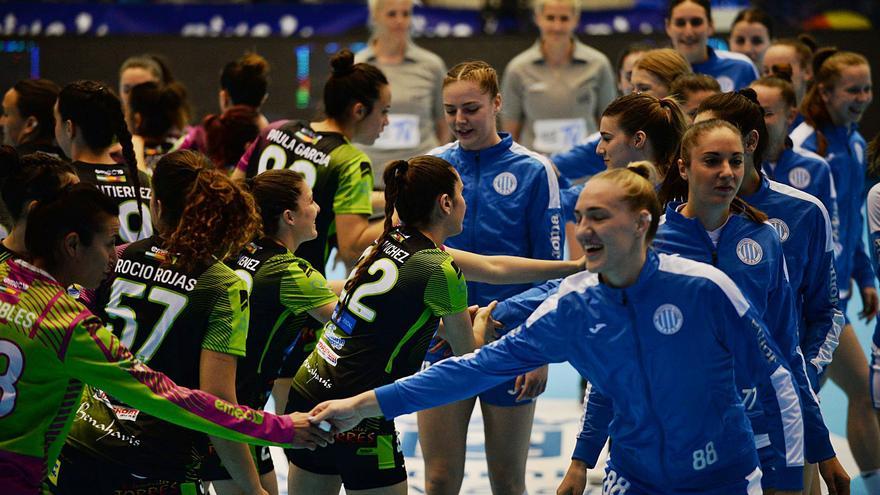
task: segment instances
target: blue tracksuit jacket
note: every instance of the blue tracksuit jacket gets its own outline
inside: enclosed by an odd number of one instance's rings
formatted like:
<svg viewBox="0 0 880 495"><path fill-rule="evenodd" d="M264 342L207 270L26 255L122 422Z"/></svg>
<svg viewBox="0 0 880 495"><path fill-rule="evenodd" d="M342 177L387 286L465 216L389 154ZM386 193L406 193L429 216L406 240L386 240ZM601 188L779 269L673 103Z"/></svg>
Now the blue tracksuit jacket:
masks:
<svg viewBox="0 0 880 495"><path fill-rule="evenodd" d="M759 77L757 70L752 62L747 56L737 53L721 50L716 50L708 46L708 59L701 63L691 65L694 73L709 75L717 80L723 92L735 91L748 86Z"/></svg>
<svg viewBox="0 0 880 495"><path fill-rule="evenodd" d="M801 464L803 426L798 395L787 364L767 332L756 311L731 280L718 269L702 263L650 251L636 283L620 290L601 284L597 275L583 271L564 280L558 292L544 302L523 326L469 355L447 359L417 374L375 390L384 416L392 417L462 399L549 362L569 362L612 404L613 418L606 430L614 439L611 454L616 467L659 493L699 490L741 480L757 466L754 440L731 369L736 365L758 389L774 444L789 446L786 455L792 465ZM704 462L706 449L714 450L713 463Z"/></svg>
<svg viewBox="0 0 880 495"><path fill-rule="evenodd" d="M430 154L438 156L450 162L460 174L463 184L463 195L467 204L462 233L448 239L446 244L451 247L486 255L513 255L541 259L561 259L564 242L564 226L561 214L560 193L556 175L548 159L514 142L508 133L499 133L502 139L499 144L479 151L464 150L457 142L432 150ZM483 306L494 300L501 300L528 289L529 284L497 285L468 282L469 303Z"/></svg>
<svg viewBox="0 0 880 495"><path fill-rule="evenodd" d="M862 237L864 232L862 210L865 199L864 183L866 142L855 127L828 126L822 130L827 142L827 148L824 158L830 165L836 191L839 221L839 241L841 245L841 253L837 256L836 265L841 299L848 299L850 295L850 280L854 278L859 288L874 286L874 276ZM805 122L792 131L791 138L795 146L816 152L818 148L818 139L815 129Z"/></svg>

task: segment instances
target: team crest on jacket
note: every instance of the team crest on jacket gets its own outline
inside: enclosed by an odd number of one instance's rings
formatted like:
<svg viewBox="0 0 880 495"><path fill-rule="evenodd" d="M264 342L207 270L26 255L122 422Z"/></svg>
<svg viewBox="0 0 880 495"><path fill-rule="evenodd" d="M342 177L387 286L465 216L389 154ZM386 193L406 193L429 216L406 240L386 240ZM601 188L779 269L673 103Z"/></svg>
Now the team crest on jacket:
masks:
<svg viewBox="0 0 880 495"><path fill-rule="evenodd" d="M657 330L664 335L672 335L678 332L681 328L683 324L683 315L678 307L672 304L663 304L656 309L653 318L653 322Z"/></svg>
<svg viewBox="0 0 880 495"><path fill-rule="evenodd" d="M763 255L763 251L759 243L749 238L744 238L737 245L736 252L740 260L747 265L757 265L762 259Z"/></svg>
<svg viewBox="0 0 880 495"><path fill-rule="evenodd" d="M515 175L509 172L502 172L495 177L493 181L493 186L496 192L505 196L512 194L517 189L517 180Z"/></svg>
<svg viewBox="0 0 880 495"><path fill-rule="evenodd" d="M802 167L795 167L790 171L788 175L789 183L796 188L800 189L804 189L808 187L811 181L811 174L806 168Z"/></svg>
<svg viewBox="0 0 880 495"><path fill-rule="evenodd" d="M783 220L776 218L772 218L767 221L774 227L780 239L783 243L788 239L790 235L790 231L788 226Z"/></svg>

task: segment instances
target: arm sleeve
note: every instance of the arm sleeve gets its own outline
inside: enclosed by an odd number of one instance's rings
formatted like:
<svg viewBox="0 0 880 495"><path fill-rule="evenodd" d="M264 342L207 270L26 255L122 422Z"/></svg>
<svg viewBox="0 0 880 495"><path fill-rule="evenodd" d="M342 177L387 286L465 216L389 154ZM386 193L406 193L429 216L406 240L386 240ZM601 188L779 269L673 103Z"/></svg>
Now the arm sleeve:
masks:
<svg viewBox="0 0 880 495"><path fill-rule="evenodd" d="M834 351L838 345L840 333L844 325L844 318L838 304L839 300L834 261L833 243L829 216L821 205L817 205L821 215L815 215L816 221L813 226L806 266L804 266L802 294L802 307L804 326L800 336L800 343L807 365L807 376L814 391L819 389L818 381L825 368L831 361Z"/></svg>
<svg viewBox="0 0 880 495"><path fill-rule="evenodd" d="M727 316L719 318L726 346L733 351L736 360L744 364L739 368L748 370L751 382L755 384L766 417L771 443L785 461L785 467L779 470L779 479L785 489L802 490L802 470L804 462L804 425L798 388L787 361L768 333L767 328L751 307L733 309L732 305L726 305Z"/></svg>
<svg viewBox="0 0 880 495"><path fill-rule="evenodd" d="M295 314L300 314L336 301L337 297L328 284L326 280L319 272L299 259L290 263L281 280L279 297L282 305Z"/></svg>
<svg viewBox="0 0 880 495"><path fill-rule="evenodd" d="M70 376L101 389L133 407L177 425L231 440L263 445L291 446L295 427L288 416L277 416L227 402L207 393L178 386L165 375L153 370L136 360L111 332L102 326L95 317L79 323L72 330L72 336L64 358L64 365Z"/></svg>
<svg viewBox="0 0 880 495"><path fill-rule="evenodd" d="M818 179L820 182L818 189L819 195L817 196L824 206L830 219L831 225L831 237L833 245L833 251L835 257L839 256L843 249L840 241L839 232L840 225L839 212L836 189L830 169L826 162L824 167L822 168L823 172Z"/></svg>
<svg viewBox="0 0 880 495"><path fill-rule="evenodd" d="M373 187L373 179L371 163L368 157L359 152L346 159L346 163L340 164L339 184L333 202L333 211L337 214L363 214L368 215L372 214L371 194ZM348 146L340 146L330 154L335 155L343 149L352 147Z"/></svg>
<svg viewBox="0 0 880 495"><path fill-rule="evenodd" d="M505 69L502 78L502 84L501 93L503 96L503 103L502 116L506 119L520 122L524 121L523 100L523 92L522 81L516 73L515 67L509 63Z"/></svg>
<svg viewBox="0 0 880 495"><path fill-rule="evenodd" d="M208 286L201 290L217 290L217 295L214 299L214 303L208 318L208 324L202 344L202 348L207 350L241 357L245 355L249 318L249 310L248 291L245 282L234 273L230 273L221 285L217 287ZM197 285L196 290L200 290ZM200 279L204 279L204 275Z"/></svg>
<svg viewBox="0 0 880 495"><path fill-rule="evenodd" d="M563 177L570 180L574 180L594 175L606 169L605 163L601 156L596 153L596 149L598 142L601 138L598 132L589 136L581 143L577 145L570 150L552 155L552 160L557 169Z"/></svg>
<svg viewBox="0 0 880 495"><path fill-rule="evenodd" d="M236 169L246 173L248 165L256 151L257 146L260 141L260 137L259 135L247 146L246 150L236 165Z"/></svg>
<svg viewBox="0 0 880 495"><path fill-rule="evenodd" d="M550 296L556 293L563 279L554 279L546 282L538 286L528 289L521 293L500 302L498 304L492 314L493 318L502 323L509 329L515 328L523 324L530 315Z"/></svg>
<svg viewBox="0 0 880 495"><path fill-rule="evenodd" d="M853 277L860 289L875 287L875 278L871 263L866 251L862 236L860 233L857 243L855 253L853 271ZM863 223L861 212L859 212L858 221L857 225L861 226Z"/></svg>
<svg viewBox="0 0 880 495"><path fill-rule="evenodd" d="M454 263L451 256L445 255L446 259L435 268L431 274L424 295L424 303L432 312L436 316L442 316L459 313L467 310L467 287L465 279L462 273Z"/></svg>
<svg viewBox="0 0 880 495"><path fill-rule="evenodd" d="M608 438L608 428L613 416L613 406L611 399L601 394L588 382L585 390L584 405L584 410L582 418L582 428L578 435L572 458L582 461L591 468L595 467L598 458Z"/></svg>
<svg viewBox="0 0 880 495"><path fill-rule="evenodd" d="M513 330L498 340L464 356L445 359L421 372L375 390L381 410L386 418L392 418L407 413L438 406L471 397L508 379L528 372L547 363L564 361L569 347L565 326L559 324L557 305L559 301L558 295L544 302L539 316L535 317L526 325Z"/></svg>
<svg viewBox="0 0 880 495"><path fill-rule="evenodd" d="M534 193L530 199L527 208L528 230L529 240L531 248L528 257L539 259L562 260L562 248L565 242L564 235L564 223L561 212L561 197L558 182L556 175L549 164L538 171L533 187Z"/></svg>
<svg viewBox="0 0 880 495"><path fill-rule="evenodd" d="M776 344L787 364L793 380L793 384L800 400L804 433L804 455L807 461L813 463L825 460L835 455L818 403L818 399L811 386L807 377L804 359L799 346L797 322L798 320L794 306L792 292L785 273L785 267L781 249L779 249L776 264L777 268L771 284L765 318L772 340ZM779 470L780 489L802 489L802 466L788 462L785 469ZM776 444L777 449L783 444Z"/></svg>

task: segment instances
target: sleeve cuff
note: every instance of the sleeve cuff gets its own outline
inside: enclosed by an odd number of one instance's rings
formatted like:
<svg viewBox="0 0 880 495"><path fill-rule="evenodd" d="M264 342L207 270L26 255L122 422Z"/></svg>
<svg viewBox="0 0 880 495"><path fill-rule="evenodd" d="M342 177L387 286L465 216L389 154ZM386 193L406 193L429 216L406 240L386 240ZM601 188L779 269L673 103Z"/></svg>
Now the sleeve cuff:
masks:
<svg viewBox="0 0 880 495"><path fill-rule="evenodd" d="M605 443L605 438L599 443L587 439L577 438L576 445L571 457L574 459L584 462L590 468L594 468Z"/></svg>
<svg viewBox="0 0 880 495"><path fill-rule="evenodd" d="M817 442L814 438L812 442L808 437L805 443L805 460L810 463L815 464L832 458L836 456L836 454L830 440L829 435L826 429L826 432Z"/></svg>
<svg viewBox="0 0 880 495"><path fill-rule="evenodd" d="M396 383L393 383L376 388L375 392L379 406L385 418L390 419L406 413L404 409L404 403L398 391Z"/></svg>

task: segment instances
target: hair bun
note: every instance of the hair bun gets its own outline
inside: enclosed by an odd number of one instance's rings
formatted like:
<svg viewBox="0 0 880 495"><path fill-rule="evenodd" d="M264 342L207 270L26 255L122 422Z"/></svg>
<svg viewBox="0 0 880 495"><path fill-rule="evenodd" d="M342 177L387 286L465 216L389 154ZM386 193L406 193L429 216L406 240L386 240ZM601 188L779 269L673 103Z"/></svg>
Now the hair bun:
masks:
<svg viewBox="0 0 880 495"><path fill-rule="evenodd" d="M349 49L342 49L331 57L330 64L333 77L342 77L354 71L354 55Z"/></svg>
<svg viewBox="0 0 880 495"><path fill-rule="evenodd" d="M656 167L652 162L645 160L630 162L625 168L654 184L658 183L659 176Z"/></svg>
<svg viewBox="0 0 880 495"><path fill-rule="evenodd" d="M827 59L836 54L839 50L835 47L825 47L818 50L814 53L813 60L813 74L818 74L822 66Z"/></svg>
<svg viewBox="0 0 880 495"><path fill-rule="evenodd" d="M818 44L814 37L806 33L802 33L797 36L797 40L803 44L808 47L811 53L815 53L818 48Z"/></svg>
<svg viewBox="0 0 880 495"><path fill-rule="evenodd" d="M753 103L760 106L757 95L756 91L751 87L747 87L741 89L737 91L737 95L738 94L746 98Z"/></svg>

